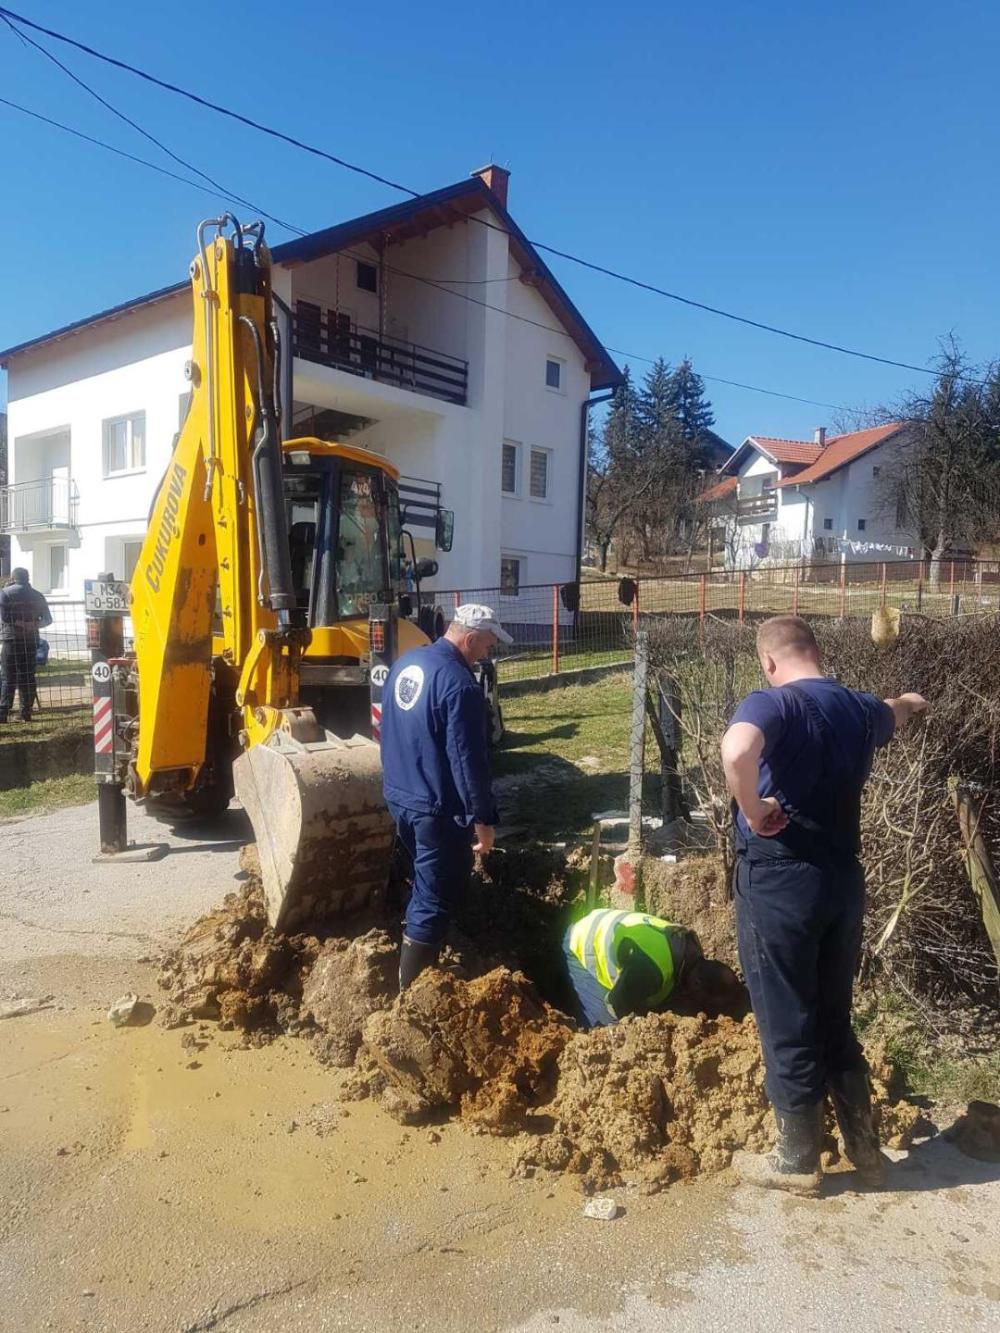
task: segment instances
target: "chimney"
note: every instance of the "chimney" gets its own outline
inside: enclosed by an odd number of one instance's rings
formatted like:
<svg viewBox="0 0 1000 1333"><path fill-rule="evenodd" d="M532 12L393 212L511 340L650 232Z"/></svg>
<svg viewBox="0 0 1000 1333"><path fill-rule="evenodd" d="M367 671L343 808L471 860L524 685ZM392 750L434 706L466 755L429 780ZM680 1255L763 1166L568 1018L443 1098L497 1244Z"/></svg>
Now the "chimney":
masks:
<svg viewBox="0 0 1000 1333"><path fill-rule="evenodd" d="M496 164L491 163L475 171L471 175L480 178L497 199L502 206L506 209L508 194L508 185L510 174L508 170Z"/></svg>
<svg viewBox="0 0 1000 1333"><path fill-rule="evenodd" d="M824 448L826 444L826 426L816 427L814 433L814 442L819 448Z"/></svg>

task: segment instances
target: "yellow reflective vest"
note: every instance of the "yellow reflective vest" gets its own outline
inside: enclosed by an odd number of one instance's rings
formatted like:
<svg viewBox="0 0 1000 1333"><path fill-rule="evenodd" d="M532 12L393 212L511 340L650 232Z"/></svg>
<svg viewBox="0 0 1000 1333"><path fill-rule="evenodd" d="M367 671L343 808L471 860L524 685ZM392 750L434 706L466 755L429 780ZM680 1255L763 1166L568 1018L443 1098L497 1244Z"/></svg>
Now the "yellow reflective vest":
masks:
<svg viewBox="0 0 1000 1333"><path fill-rule="evenodd" d="M675 971L669 936L684 929L661 918L642 913L597 908L572 926L569 941L570 951L587 971L597 979L601 986L610 991L614 986L619 974L618 951L622 942L628 938L658 968L661 978L660 988L645 1001L651 1009L668 999L675 986Z"/></svg>

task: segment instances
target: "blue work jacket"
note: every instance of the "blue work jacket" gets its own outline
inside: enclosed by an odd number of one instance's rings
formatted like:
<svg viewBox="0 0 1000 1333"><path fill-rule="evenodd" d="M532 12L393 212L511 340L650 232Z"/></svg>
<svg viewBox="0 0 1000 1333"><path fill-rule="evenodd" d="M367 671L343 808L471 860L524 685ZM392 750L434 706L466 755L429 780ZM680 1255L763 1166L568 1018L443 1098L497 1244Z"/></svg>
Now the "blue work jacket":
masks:
<svg viewBox="0 0 1000 1333"><path fill-rule="evenodd" d="M453 818L463 823L496 824L497 816L489 766L487 706L473 672L455 646L444 638L403 655L393 667L383 690L381 736L384 795L388 803L408 811Z"/></svg>

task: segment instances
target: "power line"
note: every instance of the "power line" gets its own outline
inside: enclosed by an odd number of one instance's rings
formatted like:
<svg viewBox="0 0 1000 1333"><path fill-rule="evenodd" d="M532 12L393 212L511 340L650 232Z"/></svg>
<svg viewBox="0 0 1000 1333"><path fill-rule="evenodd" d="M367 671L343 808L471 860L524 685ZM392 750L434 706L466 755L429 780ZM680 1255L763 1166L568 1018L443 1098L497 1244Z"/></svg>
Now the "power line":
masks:
<svg viewBox="0 0 1000 1333"><path fill-rule="evenodd" d="M202 184L83 132L0 95L0 103L27 116L165 177L229 202L238 197ZM383 262L383 266L392 274L429 286L493 312L562 337L573 337L566 330L491 304L466 293L454 291L444 284L460 280L428 278ZM803 398L769 389L699 372L702 379L767 395L838 411L849 410L840 406ZM618 348L608 347L609 351L626 359L653 365L657 359ZM338 253L368 263L368 256L346 249ZM301 236L310 234L290 223L283 223L287 228ZM254 209L270 219L266 212ZM515 279L499 279L494 281L511 281Z"/></svg>
<svg viewBox="0 0 1000 1333"><path fill-rule="evenodd" d="M419 192L409 187L210 100L57 31L46 27L4 7L0 7L0 14L75 48L94 58L274 138L415 198L419 196ZM870 353L793 331L676 293L539 241L531 240L531 244L536 248L590 270L658 296L770 334L839 354L921 374L937 376L934 369ZM478 218L469 219L507 234L506 229ZM973 383L983 383L968 376L962 376Z"/></svg>
<svg viewBox="0 0 1000 1333"><path fill-rule="evenodd" d="M181 166L199 176L223 197L236 201L266 217L277 225L291 231L298 230L282 220L258 208L256 204L225 188L221 183L192 163L181 157L155 136L107 100L41 44L21 32L1 10L0 17L9 29L25 44L33 48L57 67L70 79L110 112Z"/></svg>

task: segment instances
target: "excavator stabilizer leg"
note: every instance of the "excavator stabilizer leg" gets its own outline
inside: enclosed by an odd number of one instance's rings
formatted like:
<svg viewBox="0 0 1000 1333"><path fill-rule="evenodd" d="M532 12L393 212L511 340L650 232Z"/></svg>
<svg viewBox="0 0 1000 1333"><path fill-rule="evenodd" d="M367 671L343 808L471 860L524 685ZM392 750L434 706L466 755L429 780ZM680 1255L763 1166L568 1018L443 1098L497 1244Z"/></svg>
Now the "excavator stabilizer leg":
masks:
<svg viewBox="0 0 1000 1333"><path fill-rule="evenodd" d="M382 796L380 759L377 745L364 737L303 743L279 731L266 743L254 746L237 759L233 768L236 795L245 808L255 833L269 918L273 927L286 932L305 931L324 921L357 915L382 904L388 877L394 829Z"/></svg>

